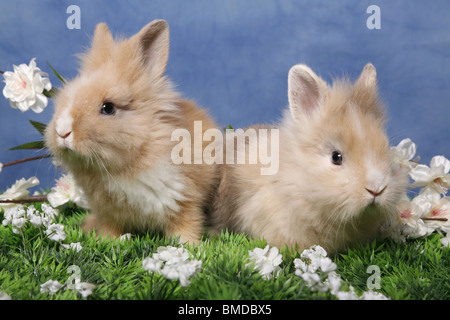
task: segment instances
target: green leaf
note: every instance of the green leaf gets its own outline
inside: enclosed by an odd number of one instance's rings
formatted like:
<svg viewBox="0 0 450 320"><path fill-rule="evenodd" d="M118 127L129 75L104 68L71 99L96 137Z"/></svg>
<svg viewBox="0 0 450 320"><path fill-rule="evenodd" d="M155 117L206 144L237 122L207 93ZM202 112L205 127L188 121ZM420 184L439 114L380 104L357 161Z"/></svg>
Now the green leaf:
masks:
<svg viewBox="0 0 450 320"><path fill-rule="evenodd" d="M42 135L44 135L46 127L47 127L47 125L36 121L30 120L29 120L30 122L37 131Z"/></svg>
<svg viewBox="0 0 450 320"><path fill-rule="evenodd" d="M224 128L225 133L227 130L234 130L234 128L229 124L228 123L227 127Z"/></svg>
<svg viewBox="0 0 450 320"><path fill-rule="evenodd" d="M48 91L44 89L43 93L46 97L51 98L52 98L57 94L58 90L56 88L52 88L52 89Z"/></svg>
<svg viewBox="0 0 450 320"><path fill-rule="evenodd" d="M6 150L8 150L8 151L12 150L16 150L35 149L41 149L45 148L45 144L44 141L36 141L34 142L26 143Z"/></svg>
<svg viewBox="0 0 450 320"><path fill-rule="evenodd" d="M66 82L62 76L52 67L50 63L46 60L47 63L52 70L56 76L61 82L63 84L67 83Z"/></svg>

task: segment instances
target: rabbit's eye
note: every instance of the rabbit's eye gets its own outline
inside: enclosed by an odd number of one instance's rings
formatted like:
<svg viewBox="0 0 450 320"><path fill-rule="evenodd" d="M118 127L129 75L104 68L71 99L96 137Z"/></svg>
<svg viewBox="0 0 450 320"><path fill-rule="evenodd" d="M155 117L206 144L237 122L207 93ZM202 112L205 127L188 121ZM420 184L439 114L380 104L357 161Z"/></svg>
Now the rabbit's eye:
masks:
<svg viewBox="0 0 450 320"><path fill-rule="evenodd" d="M334 165L342 165L343 157L341 153L337 151L334 151L332 154L331 160Z"/></svg>
<svg viewBox="0 0 450 320"><path fill-rule="evenodd" d="M109 102L104 102L104 103L101 108L101 114L106 115L114 115L116 111L116 109L113 103Z"/></svg>

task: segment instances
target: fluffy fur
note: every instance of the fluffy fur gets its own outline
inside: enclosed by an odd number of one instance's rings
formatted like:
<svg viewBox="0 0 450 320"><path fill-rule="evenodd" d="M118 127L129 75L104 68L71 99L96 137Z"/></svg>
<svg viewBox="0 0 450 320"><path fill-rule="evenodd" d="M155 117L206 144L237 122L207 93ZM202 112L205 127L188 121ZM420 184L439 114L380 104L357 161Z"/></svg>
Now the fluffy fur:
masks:
<svg viewBox="0 0 450 320"><path fill-rule="evenodd" d="M305 248L315 244L321 245L332 255L358 242L363 242L374 237L381 223L396 214L396 204L404 192L407 182L406 174L391 161L388 143L384 128L384 111L378 99L375 68L368 63L354 85L346 80L338 80L330 87L306 65L297 65L291 68L288 79L289 110L285 111L283 119L279 125L280 170L274 175L260 175L260 165L224 165L221 182L212 209L211 223L216 230L228 229L249 234L254 237L264 237L270 245ZM337 151L342 154L343 160L341 165L333 164L332 155Z"/></svg>
<svg viewBox="0 0 450 320"><path fill-rule="evenodd" d="M97 25L90 50L81 56L81 66L79 75L63 87L56 98L54 116L46 131L45 137L47 146L66 170L72 173L78 185L84 190L91 210L83 225L84 232L95 229L98 234L116 236L130 232L142 232L148 230L164 231L167 236L180 236L180 241L199 241L203 228L205 207L217 182L216 167L211 165L174 165L170 157L172 148L175 143L171 141L171 134L175 129L184 128L192 133L194 120L202 120L203 130L216 127L209 116L192 102L181 99L168 79L164 75L169 53L169 31L166 21L156 20L147 25L137 34L127 39L115 40L104 23ZM113 103L115 107L114 115L102 114L102 107L106 102Z"/></svg>

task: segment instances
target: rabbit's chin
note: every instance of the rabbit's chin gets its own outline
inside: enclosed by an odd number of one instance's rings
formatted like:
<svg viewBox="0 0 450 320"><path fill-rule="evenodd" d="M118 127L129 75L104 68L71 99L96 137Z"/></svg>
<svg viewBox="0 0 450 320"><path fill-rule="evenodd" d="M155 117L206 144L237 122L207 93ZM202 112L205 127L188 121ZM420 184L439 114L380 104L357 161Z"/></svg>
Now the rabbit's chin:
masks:
<svg viewBox="0 0 450 320"><path fill-rule="evenodd" d="M60 148L54 155L57 163L61 164L62 166L70 171L75 171L84 170L92 172L100 172L104 170L111 171L110 166L107 161L97 156L93 155L84 155L73 150L69 148Z"/></svg>

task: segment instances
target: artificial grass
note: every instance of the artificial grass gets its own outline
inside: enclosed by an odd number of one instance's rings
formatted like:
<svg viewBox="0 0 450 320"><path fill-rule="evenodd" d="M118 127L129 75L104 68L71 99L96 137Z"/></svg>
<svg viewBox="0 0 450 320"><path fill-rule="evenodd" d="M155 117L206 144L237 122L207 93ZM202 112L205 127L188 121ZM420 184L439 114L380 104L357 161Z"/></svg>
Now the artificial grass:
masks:
<svg viewBox="0 0 450 320"><path fill-rule="evenodd" d="M177 280L167 280L162 275L145 271L142 266L142 260L156 252L159 246L179 246L177 239L172 239L156 234L133 235L130 240L99 239L93 234L85 235L78 226L87 212L79 208L70 206L62 210L56 221L64 225L67 236L63 243L80 242L83 248L78 252L64 248L58 243L46 238L41 229L28 224L20 235L13 233L11 226L0 225L0 291L4 291L15 300L67 300L84 299L74 290L60 290L52 295L40 292L40 285L49 280L57 280L63 285L74 275L68 271L70 266L74 265L79 267L81 281L96 284L96 289L86 299L95 300L125 299L130 300L144 299L223 300L274 300L337 299L330 293L314 292L296 275L293 260L299 257L300 253L286 248L279 249L284 259L280 266L282 270L278 276L269 280L263 279L258 272L244 267L248 261L248 251L257 247L264 248L265 240L249 238L241 234L224 233L210 238L205 235L198 246L186 246L192 258L203 261L201 271L191 279L191 285L182 287ZM379 266L381 272L380 287L377 291L392 299L409 300L413 299L450 300L450 248L443 248L438 234L433 234L427 238L411 240L404 243L397 243L391 240L376 241L364 246L359 246L333 258L338 267L336 272L360 294L367 290L367 280L371 275L366 269L371 265ZM4 218L0 212L0 222Z"/></svg>

